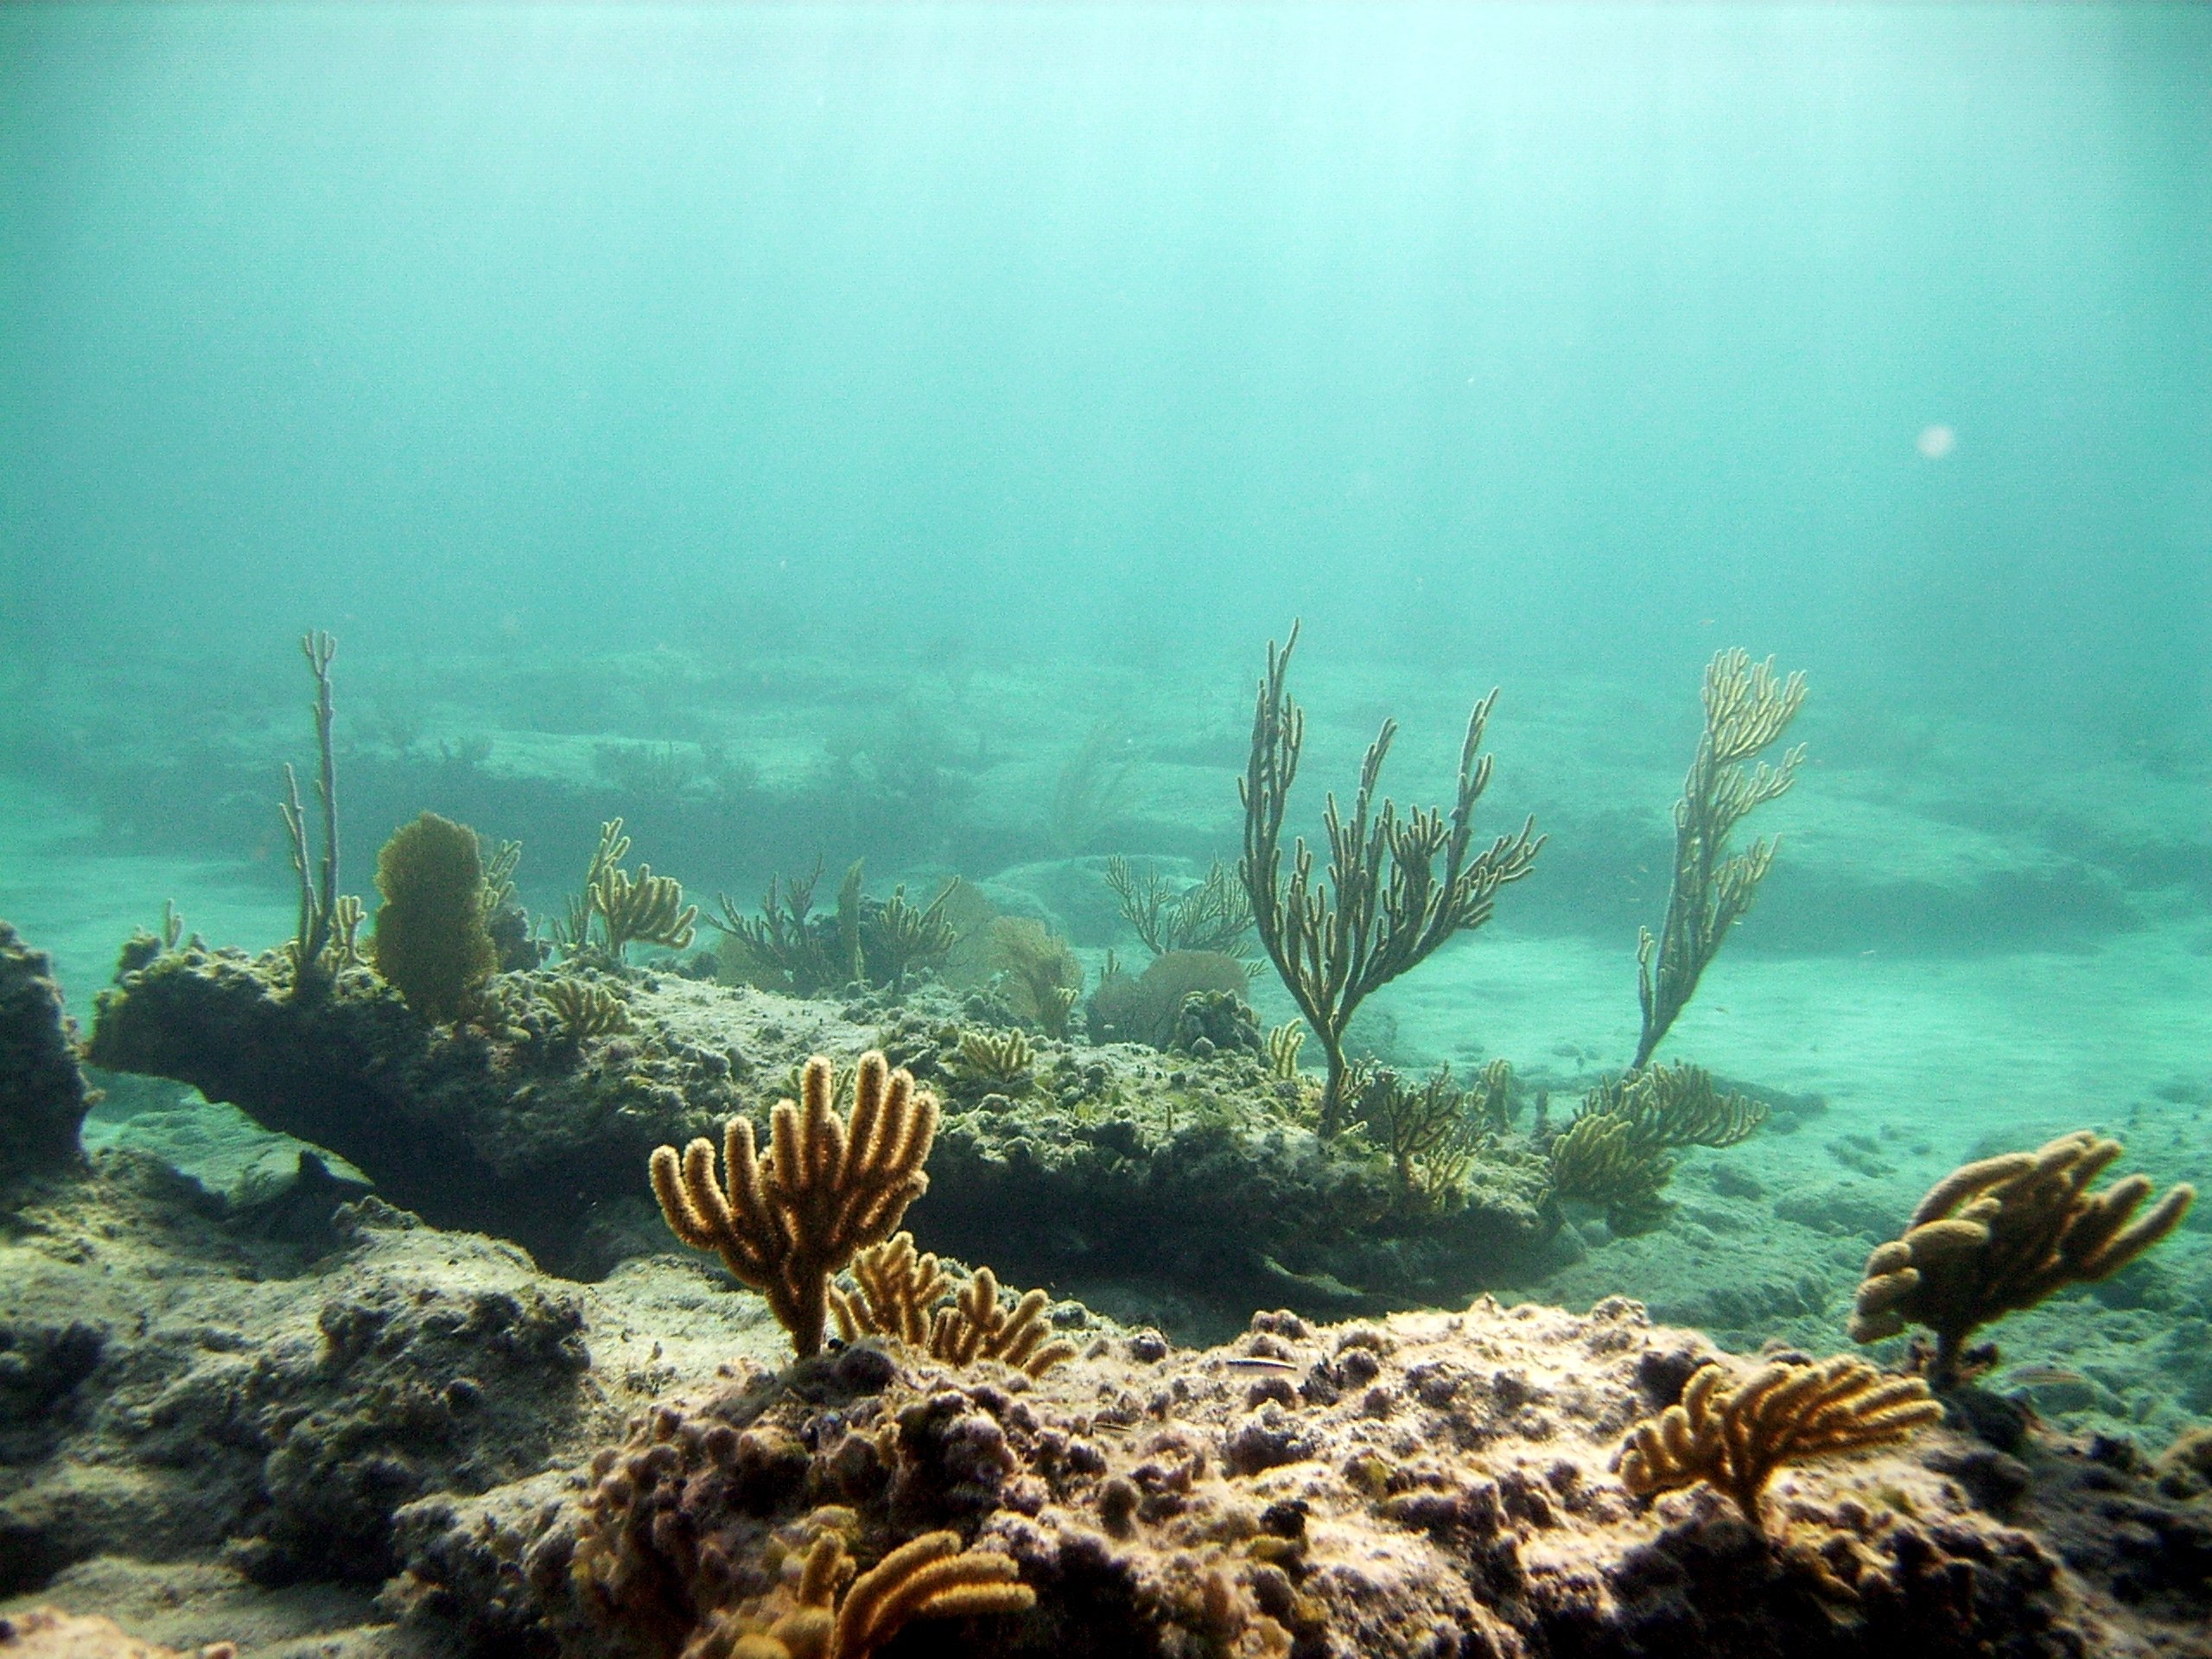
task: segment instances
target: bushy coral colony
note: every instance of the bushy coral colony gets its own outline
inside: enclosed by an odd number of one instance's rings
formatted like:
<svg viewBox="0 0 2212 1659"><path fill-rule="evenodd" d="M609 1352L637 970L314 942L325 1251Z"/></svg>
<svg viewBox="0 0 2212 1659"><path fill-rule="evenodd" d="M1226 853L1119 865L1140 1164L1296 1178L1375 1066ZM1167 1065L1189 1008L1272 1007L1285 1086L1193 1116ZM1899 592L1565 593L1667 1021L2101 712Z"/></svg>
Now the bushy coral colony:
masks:
<svg viewBox="0 0 2212 1659"><path fill-rule="evenodd" d="M1449 808L1402 807L1378 791L1396 724L1384 721L1348 802L1325 806L1326 862L1285 832L1305 718L1287 689L1297 627L1267 655L1243 780L1243 855L1188 885L1122 856L1095 874L1146 960L1090 976L1071 943L961 880L874 898L856 861L826 910L810 877L772 880L756 914L724 895L707 917L609 821L563 916L535 925L514 893L518 847L429 811L397 829L377 860L375 912L340 891L331 637L311 633L319 826L287 770L283 808L300 890L295 938L264 956L209 949L175 921L130 940L80 1055L98 1067L179 1079L350 1161L372 1185L289 1270L319 1284L321 1355L218 1378L210 1336L158 1408L133 1392L178 1338L149 1313L127 1332L14 1313L0 1332L0 1460L28 1471L34 1498L0 1500L1 1593L34 1590L70 1562L128 1548L141 1497L71 1513L62 1471L124 1455L177 1463L219 1444L226 1497L162 1547L184 1556L245 1530L289 1552L268 1574L385 1580L384 1617L485 1652L705 1659L858 1659L878 1651L1244 1656L2208 1652L2190 1626L2212 1611L2212 1461L2184 1445L2160 1461L2044 1435L1989 1384L1999 1357L1976 1333L2070 1287L2108 1281L2181 1226L2193 1192L2132 1175L2095 1190L2121 1147L2090 1131L1972 1161L1942 1181L1869 1261L1847 1332L1868 1354L1780 1350L1739 1360L1612 1297L1583 1317L1479 1294L1539 1277L1568 1231L1624 1238L1669 1224L1677 1165L1760 1133L1790 1099L1656 1055L1773 863L1771 840L1730 849L1736 826L1796 779L1802 748L1765 762L1804 702L1804 678L1723 650L1705 673L1705 726L1679 804L1666 915L1636 948L1643 1027L1634 1056L1563 1112L1506 1057L1414 1072L1359 1047L1353 1015L1541 873L1535 823L1479 840L1491 693L1469 715ZM134 1167L77 1150L90 1094L47 963L0 923L0 1206L16 1237L51 1240L111 1210L217 1281L270 1245L211 1243L223 1226ZM1226 1343L1185 1348L956 1257L1030 1281L1143 1281L1219 1337L1219 1309L1268 1306ZM498 1303L447 1309L425 1228L392 1206L529 1247L455 1245L444 1260L499 1280ZM1071 855L1097 842L1119 774L1103 749L1055 807ZM518 1343L554 1358L527 1375L528 1432L484 1388L518 1373ZM1271 967L1300 1020L1263 1027L1249 988ZM38 1257L59 1306L83 1264L57 1249ZM2082 1544L2123 1503L2141 1548ZM694 1330L753 1332L747 1354L702 1352ZM249 1389L219 1430L193 1402ZM162 1445L117 1452L159 1414Z"/></svg>

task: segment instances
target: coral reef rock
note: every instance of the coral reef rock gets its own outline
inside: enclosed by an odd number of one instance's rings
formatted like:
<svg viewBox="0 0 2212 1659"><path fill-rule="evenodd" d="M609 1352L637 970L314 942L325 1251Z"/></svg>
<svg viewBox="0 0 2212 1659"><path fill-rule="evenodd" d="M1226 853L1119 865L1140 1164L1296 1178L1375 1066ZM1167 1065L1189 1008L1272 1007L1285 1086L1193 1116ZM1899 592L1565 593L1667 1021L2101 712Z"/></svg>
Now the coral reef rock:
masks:
<svg viewBox="0 0 2212 1659"><path fill-rule="evenodd" d="M918 1544L947 1563L946 1599L880 1650L985 1656L2212 1656L2212 1460L2189 1440L2155 1460L2121 1440L2058 1440L2001 1398L1967 1389L1952 1402L1974 1433L1931 1427L1896 1449L1783 1470L1764 1493L1769 1538L1706 1484L1637 1500L1614 1466L1632 1429L1677 1402L1713 1347L1615 1299L1584 1315L1493 1304L1328 1326L1268 1312L1225 1346L1187 1351L1060 1306L1051 1324L1077 1353L1039 1376L864 1339L796 1363L764 1306L680 1257L639 1259L598 1286L550 1279L507 1243L435 1230L371 1199L342 1207L320 1254L274 1241L143 1155L111 1152L0 1216L0 1617L106 1612L137 1636L181 1649L229 1638L270 1659L454 1659L461 1655L613 1659L763 1653L760 1619L823 1622L837 1585L792 1581L791 1566L832 1554L864 1575Z"/></svg>
<svg viewBox="0 0 2212 1659"><path fill-rule="evenodd" d="M346 976L334 996L303 1004L287 997L281 959L186 949L128 969L100 999L89 1057L99 1065L175 1078L240 1107L263 1126L333 1150L368 1174L381 1196L434 1222L513 1238L556 1270L595 1275L624 1257L665 1248L644 1175L653 1147L716 1134L733 1112L761 1119L813 1052L846 1066L873 1048L952 1098L964 1006L940 987L840 1004L645 975L624 983L626 1030L581 1036L554 1000L567 980L543 973L498 981L505 1022L496 1029L426 1025L364 974ZM1300 1089L1248 1052L1173 1057L1139 1045L1094 1047L1039 1038L1023 1097L994 1096L946 1118L910 1224L931 1248L991 1262L1017 1280L1166 1284L1207 1309L1195 1335L1232 1332L1259 1301L1334 1314L1458 1299L1540 1262L1548 1246L1542 1160L1515 1147L1478 1160L1464 1199L1440 1214L1378 1229L1397 1195L1386 1163L1322 1145L1300 1116Z"/></svg>
<svg viewBox="0 0 2212 1659"><path fill-rule="evenodd" d="M0 920L0 1182L64 1170L78 1160L79 1126L93 1099L76 1061L74 1041L60 987L52 976L48 957L27 947L12 926Z"/></svg>
<svg viewBox="0 0 2212 1659"><path fill-rule="evenodd" d="M67 1564L118 1548L156 1556L217 1550L263 1583L314 1578L374 1582L391 1569L390 1527L394 1509L424 1492L483 1489L537 1467L591 1408L580 1382L588 1364L576 1291L538 1276L512 1246L433 1231L372 1198L338 1211L338 1251L303 1268L218 1219L215 1203L143 1157L111 1154L92 1179L69 1185L10 1215L0 1254L0 1596L32 1589Z"/></svg>
<svg viewBox="0 0 2212 1659"><path fill-rule="evenodd" d="M1105 1339L1039 1380L988 1366L963 1371L866 1343L773 1375L753 1371L669 1395L587 1465L470 1498L430 1497L401 1512L404 1568L384 1605L405 1618L453 1625L494 1651L557 1650L572 1659L679 1654L728 1607L766 1592L790 1539L835 1513L866 1561L938 1528L1013 1560L1038 1600L1029 1611L972 1622L959 1650L974 1655L2070 1655L2185 1650L2204 1599L2148 1617L2078 1576L2039 1538L1977 1510L1972 1444L1938 1431L1912 1449L1785 1471L1772 1489L1773 1542L1707 1488L1639 1503L1611 1471L1626 1431L1672 1402L1711 1349L1694 1333L1650 1327L1637 1305L1616 1299L1582 1318L1535 1306L1413 1315L1317 1330L1294 1314L1263 1313L1229 1347L1179 1353L1149 1338Z"/></svg>
<svg viewBox="0 0 2212 1659"><path fill-rule="evenodd" d="M612 1034L580 1045L568 1017L545 995L551 976L515 976L506 979L505 1023L495 1031L426 1023L364 972L345 976L336 995L302 1004L284 995L281 959L186 949L126 972L99 1000L88 1057L97 1065L172 1077L242 1108L261 1125L333 1150L369 1174L381 1195L438 1224L495 1233L522 1243L550 1266L605 1268L608 1261L583 1259L592 1201L632 1196L650 1213L641 1172L655 1143L690 1139L737 1107L730 1054L713 1043L711 987L674 987L646 1037Z"/></svg>

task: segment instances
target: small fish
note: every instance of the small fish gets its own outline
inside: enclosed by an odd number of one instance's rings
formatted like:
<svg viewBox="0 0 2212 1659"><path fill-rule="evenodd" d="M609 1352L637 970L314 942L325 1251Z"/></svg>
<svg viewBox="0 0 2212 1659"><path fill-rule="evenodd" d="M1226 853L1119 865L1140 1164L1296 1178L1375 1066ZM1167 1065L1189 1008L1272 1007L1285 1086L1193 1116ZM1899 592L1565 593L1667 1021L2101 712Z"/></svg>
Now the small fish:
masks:
<svg viewBox="0 0 2212 1659"><path fill-rule="evenodd" d="M1230 1367L1290 1371L1299 1369L1294 1363L1268 1357L1246 1356L1233 1356L1225 1357L1224 1363Z"/></svg>

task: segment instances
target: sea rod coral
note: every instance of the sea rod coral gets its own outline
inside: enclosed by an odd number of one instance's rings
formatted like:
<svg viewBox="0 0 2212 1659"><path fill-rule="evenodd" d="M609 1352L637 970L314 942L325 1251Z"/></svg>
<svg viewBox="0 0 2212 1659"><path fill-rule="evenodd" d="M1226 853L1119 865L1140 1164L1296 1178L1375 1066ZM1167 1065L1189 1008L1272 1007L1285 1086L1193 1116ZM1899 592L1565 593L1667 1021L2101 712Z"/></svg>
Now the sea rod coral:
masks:
<svg viewBox="0 0 2212 1659"><path fill-rule="evenodd" d="M1018 1295L1010 1308L1001 1304L996 1277L988 1267L980 1268L956 1294L934 1254L918 1254L912 1235L903 1231L885 1243L859 1252L853 1263L854 1294L831 1287L830 1304L842 1339L849 1344L868 1335L889 1338L953 1364L966 1366L979 1359L994 1360L1036 1377L1075 1355L1074 1344L1064 1339L1048 1339L1051 1329L1045 1318L1049 1299L1040 1289Z"/></svg>
<svg viewBox="0 0 2212 1659"><path fill-rule="evenodd" d="M1631 1071L1643 1067L1695 990L1700 976L1749 906L1770 866L1775 842L1758 839L1739 855L1728 852L1728 836L1749 812L1789 791L1803 757L1802 745L1787 751L1777 765L1752 764L1758 754L1781 738L1802 706L1806 685L1802 672L1777 680L1771 658L1754 665L1746 652L1738 647L1719 652L1706 670L1703 690L1707 722L1675 811L1675 846L1670 896L1659 937L1641 930L1637 953L1642 1027Z"/></svg>
<svg viewBox="0 0 2212 1659"><path fill-rule="evenodd" d="M1883 1340L1916 1323L1936 1333L1935 1351L1926 1357L1928 1376L1939 1389L1961 1381L1972 1332L2012 1312L2031 1307L2063 1286L2107 1280L2177 1228L2195 1197L2194 1187L2177 1184L2139 1217L2136 1214L2152 1191L2147 1177L2133 1174L2097 1192L2092 1184L2124 1152L2121 1144L2083 1129L2056 1138L2036 1151L2003 1154L1967 1164L1937 1184L1918 1205L1903 1237L1880 1246L1871 1255L1856 1300L1850 1335L1861 1344Z"/></svg>
<svg viewBox="0 0 2212 1659"><path fill-rule="evenodd" d="M279 805L289 839L291 861L299 886L298 923L291 950L294 995L308 996L327 988L330 976L325 957L338 913L339 849L336 779L332 734L334 704L330 668L337 647L334 635L316 630L302 636L300 647L317 684L314 711L320 755L315 789L321 814L322 849L319 861L311 855L307 819L293 766L285 764L286 798Z"/></svg>
<svg viewBox="0 0 2212 1659"><path fill-rule="evenodd" d="M1287 690L1287 674L1300 630L1295 623L1281 648L1270 644L1266 673L1258 690L1248 769L1239 785L1246 820L1241 873L1250 897L1255 928L1284 984L1322 1045L1328 1065L1319 1114L1320 1132L1329 1137L1343 1128L1350 1108L1344 1037L1353 1014L1370 994L1421 963L1449 938L1489 921L1499 888L1528 874L1542 844L1532 821L1471 856L1474 810L1491 778L1491 760L1479 749L1496 692L1479 700L1470 714L1459 762L1457 791L1451 812L1420 807L1402 815L1392 799L1375 798L1380 773L1398 728L1387 719L1366 753L1349 820L1331 795L1324 816L1331 855L1326 883L1315 880L1312 853L1302 837L1295 842L1287 885L1283 874L1282 826L1303 744L1304 715Z"/></svg>
<svg viewBox="0 0 2212 1659"><path fill-rule="evenodd" d="M821 1055L808 1060L802 1079L803 1104L781 1100L770 1114L771 1153L757 1156L752 1123L741 1116L726 1125L723 1154L726 1184L715 1178L714 1143L703 1138L692 1141L680 1156L672 1146L656 1148L650 1166L653 1190L670 1228L687 1246L716 1251L739 1282L764 1295L802 1358L820 1351L828 1314L830 1276L848 1266L859 1250L888 1238L909 1205L927 1188L926 1162L938 1122L938 1103L904 1070L891 1071L880 1051L859 1060L850 1121L839 1117L832 1099L835 1068Z"/></svg>
<svg viewBox="0 0 2212 1659"><path fill-rule="evenodd" d="M1942 1421L1942 1411L1921 1378L1885 1376L1866 1360L1847 1356L1818 1362L1777 1359L1737 1382L1723 1363L1707 1363L1691 1376L1681 1402L1634 1431L1619 1458L1622 1483L1633 1493L1645 1497L1702 1482L1722 1492L1754 1526L1765 1526L1760 1499L1780 1468L1898 1444L1917 1430Z"/></svg>

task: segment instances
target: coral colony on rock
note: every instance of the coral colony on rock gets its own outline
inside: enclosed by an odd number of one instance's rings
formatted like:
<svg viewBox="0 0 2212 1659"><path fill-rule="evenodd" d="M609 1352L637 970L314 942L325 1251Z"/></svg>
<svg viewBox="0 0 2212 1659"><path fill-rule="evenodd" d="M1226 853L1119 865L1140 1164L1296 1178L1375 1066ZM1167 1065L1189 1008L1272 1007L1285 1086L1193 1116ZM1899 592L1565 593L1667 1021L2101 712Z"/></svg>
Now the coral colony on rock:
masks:
<svg viewBox="0 0 2212 1659"><path fill-rule="evenodd" d="M165 1628L275 1649L748 1659L901 1652L1310 1655L2212 1653L2212 1463L2201 1431L2162 1449L2046 1425L1978 1332L2077 1286L2106 1283L2183 1224L2192 1189L2101 1179L2123 1148L2088 1130L1973 1161L1942 1180L1871 1256L1853 1313L1741 1357L1611 1295L1580 1314L1488 1293L1543 1281L1578 1230L1628 1237L1672 1225L1680 1152L1741 1146L1792 1103L1653 1056L1775 860L1771 841L1731 850L1731 830L1799 774L1802 748L1763 764L1804 700L1804 680L1729 649L1712 659L1662 932L1643 935L1638 1052L1563 1113L1503 1059L1419 1077L1349 1048L1351 1016L1540 869L1532 825L1475 847L1489 696L1468 719L1451 808L1404 810L1376 791L1395 721L1370 747L1348 809L1327 802L1327 864L1281 836L1305 721L1285 687L1298 629L1267 655L1243 785L1244 858L1185 888L1117 857L1103 878L1151 963L1087 977L1066 944L956 881L925 906L868 897L855 863L831 913L813 911L813 880L772 886L757 917L721 900L721 953L686 963L698 910L607 821L566 917L537 930L514 898L519 848L427 810L398 828L378 857L374 915L340 891L331 636L312 634L320 831L285 771L299 924L289 944L257 955L185 939L180 918L131 938L81 1040L43 957L0 925L0 1129L8 1295L0 1337L0 1591L33 1600L81 1584L194 1612ZM284 1229L130 1152L82 1153L90 1066L188 1084L308 1144ZM1255 938L1303 1020L1265 1032L1248 1002ZM941 1251L1096 1293L1125 1317L1001 1281ZM0 1644L56 1653L66 1615L24 1612ZM323 1159L359 1170L367 1196L332 1184Z"/></svg>

